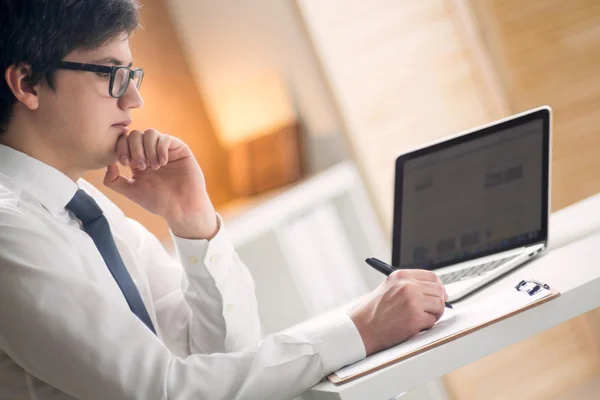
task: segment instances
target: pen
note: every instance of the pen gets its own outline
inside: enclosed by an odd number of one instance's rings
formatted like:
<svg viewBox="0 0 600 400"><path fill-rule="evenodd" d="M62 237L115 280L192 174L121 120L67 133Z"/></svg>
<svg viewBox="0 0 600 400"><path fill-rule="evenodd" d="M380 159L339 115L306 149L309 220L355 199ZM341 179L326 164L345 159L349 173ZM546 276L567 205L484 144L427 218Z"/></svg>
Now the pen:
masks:
<svg viewBox="0 0 600 400"><path fill-rule="evenodd" d="M367 258L365 261L366 263L378 271L382 273L387 276L391 274L396 269L384 262L375 258ZM453 307L450 303L446 302L445 303L445 307L451 309L453 309Z"/></svg>

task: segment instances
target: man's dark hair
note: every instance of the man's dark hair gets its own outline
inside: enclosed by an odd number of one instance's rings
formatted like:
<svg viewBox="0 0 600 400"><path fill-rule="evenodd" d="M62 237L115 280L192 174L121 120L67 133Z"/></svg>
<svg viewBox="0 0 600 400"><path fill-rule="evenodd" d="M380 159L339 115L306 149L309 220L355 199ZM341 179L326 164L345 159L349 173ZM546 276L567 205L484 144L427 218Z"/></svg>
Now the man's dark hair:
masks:
<svg viewBox="0 0 600 400"><path fill-rule="evenodd" d="M53 88L53 67L72 51L79 48L95 49L123 35L130 36L138 26L139 6L137 0L0 0L0 135L4 132L9 124L16 99L6 83L5 71L12 65L28 64L32 71L27 81L31 84L36 84L44 78Z"/></svg>

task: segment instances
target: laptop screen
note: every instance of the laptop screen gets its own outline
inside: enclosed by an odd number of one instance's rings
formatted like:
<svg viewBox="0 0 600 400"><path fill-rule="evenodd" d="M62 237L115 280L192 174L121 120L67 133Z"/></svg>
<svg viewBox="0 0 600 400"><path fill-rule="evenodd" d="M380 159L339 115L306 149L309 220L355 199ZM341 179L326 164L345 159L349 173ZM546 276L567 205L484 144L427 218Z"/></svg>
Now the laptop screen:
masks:
<svg viewBox="0 0 600 400"><path fill-rule="evenodd" d="M547 192L548 134L544 132L548 122L541 118L502 125L481 135L471 134L439 145L424 154L413 154L405 159L397 170L401 175L396 184L401 184L401 191L397 190L395 223L400 225L394 229L394 262L395 267L433 269L498 252L546 240L547 232Z"/></svg>

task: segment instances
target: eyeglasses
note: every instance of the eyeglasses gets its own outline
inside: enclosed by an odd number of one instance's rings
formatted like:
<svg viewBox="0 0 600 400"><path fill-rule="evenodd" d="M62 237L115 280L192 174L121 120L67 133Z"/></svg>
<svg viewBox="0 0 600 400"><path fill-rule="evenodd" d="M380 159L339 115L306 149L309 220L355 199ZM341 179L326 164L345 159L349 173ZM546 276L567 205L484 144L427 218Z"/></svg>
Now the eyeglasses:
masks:
<svg viewBox="0 0 600 400"><path fill-rule="evenodd" d="M56 65L55 69L60 69L80 71L95 72L101 74L106 74L107 77L110 76L109 89L110 96L114 98L119 98L123 96L127 90L130 82L132 79L138 90L140 89L144 76L144 72L142 68L134 69L124 66L109 66L93 64L62 61Z"/></svg>

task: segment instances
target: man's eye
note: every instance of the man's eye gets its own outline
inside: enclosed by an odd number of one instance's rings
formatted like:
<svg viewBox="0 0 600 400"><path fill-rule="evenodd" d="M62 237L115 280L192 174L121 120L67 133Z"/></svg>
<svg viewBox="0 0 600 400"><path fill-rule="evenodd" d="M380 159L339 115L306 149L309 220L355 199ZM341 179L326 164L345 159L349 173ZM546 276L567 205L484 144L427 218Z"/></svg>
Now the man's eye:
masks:
<svg viewBox="0 0 600 400"><path fill-rule="evenodd" d="M97 75L101 77L103 79L108 80L110 77L110 73L104 73L98 72Z"/></svg>

